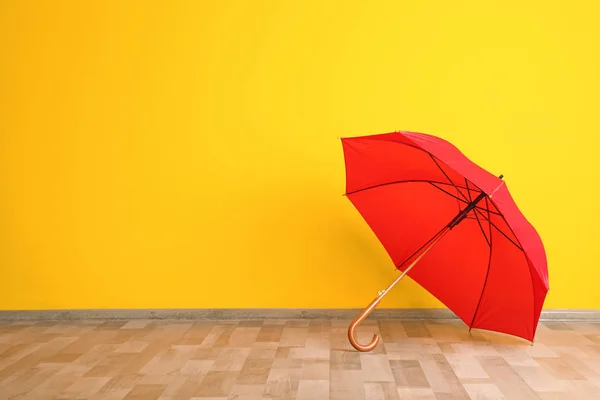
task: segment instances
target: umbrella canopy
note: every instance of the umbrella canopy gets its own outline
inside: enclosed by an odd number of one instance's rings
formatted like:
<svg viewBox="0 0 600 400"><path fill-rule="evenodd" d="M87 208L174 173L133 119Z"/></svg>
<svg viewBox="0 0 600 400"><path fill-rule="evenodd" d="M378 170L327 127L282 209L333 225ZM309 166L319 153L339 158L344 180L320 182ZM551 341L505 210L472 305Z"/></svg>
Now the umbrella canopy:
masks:
<svg viewBox="0 0 600 400"><path fill-rule="evenodd" d="M409 276L444 304L470 327L505 333L533 341L542 308L549 286L546 255L540 236L519 210L503 180L478 166L447 141L427 134L410 132L395 132L342 139L346 173L346 195L378 238L398 269Z"/></svg>

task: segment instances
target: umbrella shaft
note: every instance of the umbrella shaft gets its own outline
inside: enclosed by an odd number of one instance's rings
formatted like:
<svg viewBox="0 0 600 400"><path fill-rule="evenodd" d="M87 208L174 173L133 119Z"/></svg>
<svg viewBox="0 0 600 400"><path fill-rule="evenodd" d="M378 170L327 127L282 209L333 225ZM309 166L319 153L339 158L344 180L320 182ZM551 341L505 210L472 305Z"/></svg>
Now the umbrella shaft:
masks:
<svg viewBox="0 0 600 400"><path fill-rule="evenodd" d="M396 285L415 265L424 257L426 253L434 247L450 229L450 227L446 227L441 231L438 234L434 239L421 253L401 274L388 288L383 291L379 293L378 299L380 299Z"/></svg>
<svg viewBox="0 0 600 400"><path fill-rule="evenodd" d="M450 229L449 227L446 227L436 235L434 239L419 255L388 288L383 291L378 293L378 297L373 300L370 305L357 316L350 325L348 331L348 337L350 342L354 348L362 352L369 351L375 348L379 342L380 339L378 335L374 335L370 343L365 345L359 343L355 336L355 331L358 325L371 314L371 313L379 304L384 296L409 272L421 259L427 252L435 246Z"/></svg>
<svg viewBox="0 0 600 400"><path fill-rule="evenodd" d="M462 220L466 218L469 212L471 212L482 199L485 198L486 194L482 192L483 193L480 193L478 197L468 204L463 210L459 212L456 216L450 223L448 226L450 230L451 229L458 225Z"/></svg>

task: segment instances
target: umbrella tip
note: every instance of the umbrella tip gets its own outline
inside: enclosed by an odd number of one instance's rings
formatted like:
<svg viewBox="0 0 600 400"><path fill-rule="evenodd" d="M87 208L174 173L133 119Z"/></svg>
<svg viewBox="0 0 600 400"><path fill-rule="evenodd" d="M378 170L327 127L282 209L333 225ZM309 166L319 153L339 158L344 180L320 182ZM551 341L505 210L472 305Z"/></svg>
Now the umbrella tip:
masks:
<svg viewBox="0 0 600 400"><path fill-rule="evenodd" d="M503 179L504 175L502 173L499 177L499 179Z"/></svg>

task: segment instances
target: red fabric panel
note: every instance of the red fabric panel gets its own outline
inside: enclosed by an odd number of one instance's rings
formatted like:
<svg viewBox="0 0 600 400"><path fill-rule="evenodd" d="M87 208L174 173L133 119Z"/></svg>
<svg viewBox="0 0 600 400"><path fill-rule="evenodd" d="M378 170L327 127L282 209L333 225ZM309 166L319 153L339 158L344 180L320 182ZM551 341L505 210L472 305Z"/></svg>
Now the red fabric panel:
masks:
<svg viewBox="0 0 600 400"><path fill-rule="evenodd" d="M482 292L488 265L490 248L487 243L476 220L466 219L446 234L440 242L420 260L418 265L409 271L409 276L436 297L468 325L471 325L475 311Z"/></svg>
<svg viewBox="0 0 600 400"><path fill-rule="evenodd" d="M456 200L427 183L416 182L410 182L383 186L349 195L347 196L369 225L388 253L396 266L405 261L424 244L428 241L456 215L458 208Z"/></svg>
<svg viewBox="0 0 600 400"><path fill-rule="evenodd" d="M511 243L498 230L492 229L492 257L488 277L473 327L502 332L532 340L536 322L534 318L534 297L531 274L525 254Z"/></svg>

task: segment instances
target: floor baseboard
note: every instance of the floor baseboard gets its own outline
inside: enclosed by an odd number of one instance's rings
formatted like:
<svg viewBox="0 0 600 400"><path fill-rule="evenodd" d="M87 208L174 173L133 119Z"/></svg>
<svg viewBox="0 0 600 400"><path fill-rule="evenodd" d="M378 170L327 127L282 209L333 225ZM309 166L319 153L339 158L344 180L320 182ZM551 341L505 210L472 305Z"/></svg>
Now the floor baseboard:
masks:
<svg viewBox="0 0 600 400"><path fill-rule="evenodd" d="M0 321L63 321L86 320L132 320L147 319L170 320L254 320L277 319L330 319L353 320L363 309L322 309L266 308L260 309L252 308L250 309L86 309L64 310L28 310L0 311ZM412 308L410 309L376 309L369 318L382 319L421 320L448 320L457 319L456 315L446 308ZM562 309L543 310L540 320L545 321L595 321L600 322L600 310Z"/></svg>

